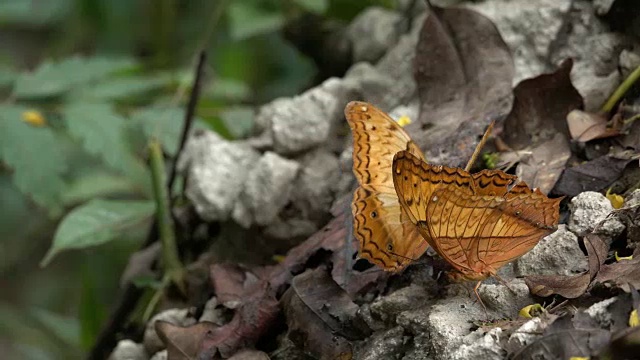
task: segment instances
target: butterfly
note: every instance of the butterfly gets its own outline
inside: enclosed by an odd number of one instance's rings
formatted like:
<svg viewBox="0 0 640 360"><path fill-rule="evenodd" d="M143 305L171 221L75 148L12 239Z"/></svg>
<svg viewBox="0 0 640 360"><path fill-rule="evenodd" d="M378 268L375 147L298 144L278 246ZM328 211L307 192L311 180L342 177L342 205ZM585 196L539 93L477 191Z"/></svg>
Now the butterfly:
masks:
<svg viewBox="0 0 640 360"><path fill-rule="evenodd" d="M392 175L392 164L394 155L402 150L421 160L425 160L423 153L400 126L384 112L368 103L353 101L345 107L345 115L353 135L353 172L360 186L355 190L352 203L353 225L354 237L359 241L359 256L388 271L399 271L426 252L428 245L420 233L418 228L411 220L406 211L400 204L394 186Z"/></svg>
<svg viewBox="0 0 640 360"><path fill-rule="evenodd" d="M449 278L455 281L466 280L479 280L474 290L476 294L481 281L491 276L496 276L499 268L521 256L533 248L541 238L553 232L559 220L559 204L562 198L550 199L538 190L531 190L523 181L517 182L517 177L498 170L484 170L473 174L461 169L427 164L424 159L404 150L394 155L393 164L393 181L400 204L427 243L455 269L449 273Z"/></svg>

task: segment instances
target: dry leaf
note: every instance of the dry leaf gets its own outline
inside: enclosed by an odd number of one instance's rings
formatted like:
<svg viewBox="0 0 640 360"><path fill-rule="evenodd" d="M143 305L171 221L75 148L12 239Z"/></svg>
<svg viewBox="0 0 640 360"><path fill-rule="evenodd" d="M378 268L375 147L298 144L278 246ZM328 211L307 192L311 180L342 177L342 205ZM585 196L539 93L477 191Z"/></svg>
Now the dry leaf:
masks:
<svg viewBox="0 0 640 360"><path fill-rule="evenodd" d="M474 150L485 127L497 116L505 113L510 105L513 71L513 61L508 47L502 39L494 24L487 18L473 10L461 8L441 8L433 6L421 30L414 60L414 76L417 84L420 103L420 111L419 120L407 126L408 132L416 134L423 130L424 135L413 137L420 147L429 151L427 158L438 159L438 163L459 167L464 167Z"/></svg>

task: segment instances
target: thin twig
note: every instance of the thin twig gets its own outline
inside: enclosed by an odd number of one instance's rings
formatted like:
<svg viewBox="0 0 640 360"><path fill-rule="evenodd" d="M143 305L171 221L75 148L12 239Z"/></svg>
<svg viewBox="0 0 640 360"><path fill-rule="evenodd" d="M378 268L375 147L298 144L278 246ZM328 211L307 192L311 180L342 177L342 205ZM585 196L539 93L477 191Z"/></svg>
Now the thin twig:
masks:
<svg viewBox="0 0 640 360"><path fill-rule="evenodd" d="M86 357L90 360L106 359L116 344L116 335L123 327L144 292L142 289L133 284L128 284L118 297L106 323L99 334L94 345ZM186 111L181 139L167 184L169 191L173 188L177 172L176 166L177 160L181 154L193 122L195 110L199 97L204 65L206 58L206 51L200 51L198 63L196 69L194 82ZM157 219L154 218L147 237L141 249L148 247L154 242L158 240L159 232Z"/></svg>
<svg viewBox="0 0 640 360"><path fill-rule="evenodd" d="M494 126L495 122L495 120L493 120L489 125L484 134L482 138L476 147L472 156L469 160L465 168L466 171L470 171L472 167L489 137Z"/></svg>

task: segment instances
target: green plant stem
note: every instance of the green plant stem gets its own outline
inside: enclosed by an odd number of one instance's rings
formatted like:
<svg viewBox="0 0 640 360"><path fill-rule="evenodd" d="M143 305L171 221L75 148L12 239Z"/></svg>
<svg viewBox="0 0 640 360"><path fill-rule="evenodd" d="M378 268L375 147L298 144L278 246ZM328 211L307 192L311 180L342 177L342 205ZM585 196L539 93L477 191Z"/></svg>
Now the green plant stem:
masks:
<svg viewBox="0 0 640 360"><path fill-rule="evenodd" d="M601 111L605 113L609 113L620 100L633 85L640 77L640 66L638 66L618 87L609 98L602 107Z"/></svg>
<svg viewBox="0 0 640 360"><path fill-rule="evenodd" d="M170 274L166 273L162 280L162 284L159 289L155 289L152 297L146 307L143 314L142 322L146 324L150 319L161 297L164 292L164 290L169 284L172 280Z"/></svg>
<svg viewBox="0 0 640 360"><path fill-rule="evenodd" d="M185 292L183 278L183 266L179 258L175 235L173 219L171 215L169 198L166 183L166 173L163 155L160 143L157 139L152 139L149 144L150 159L154 196L156 204L156 213L160 239L162 244L162 256L165 272L184 294Z"/></svg>

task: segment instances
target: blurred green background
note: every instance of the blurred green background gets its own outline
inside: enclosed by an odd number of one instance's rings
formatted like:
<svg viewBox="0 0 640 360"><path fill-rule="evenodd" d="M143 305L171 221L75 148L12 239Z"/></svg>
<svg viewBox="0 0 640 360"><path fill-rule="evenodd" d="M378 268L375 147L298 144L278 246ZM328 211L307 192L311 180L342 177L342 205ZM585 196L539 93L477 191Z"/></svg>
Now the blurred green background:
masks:
<svg viewBox="0 0 640 360"><path fill-rule="evenodd" d="M344 69L317 68L320 61L305 56L297 49L306 47L307 54L322 52L312 43L293 46L283 29L305 23L301 38L309 31L319 34L343 27L362 9L372 5L393 6L393 1L305 0L1 0L0 5L0 223L0 353L6 359L64 359L81 357L91 346L117 294L119 278L131 252L137 250L145 238L154 207L151 197L150 179L145 150L149 137L159 138L169 159L176 152L185 103L188 99L197 53L203 48L209 53L205 84L197 111L197 126L208 127L231 139L246 136L251 129L255 106L279 96L292 96L330 75L339 75Z"/></svg>

